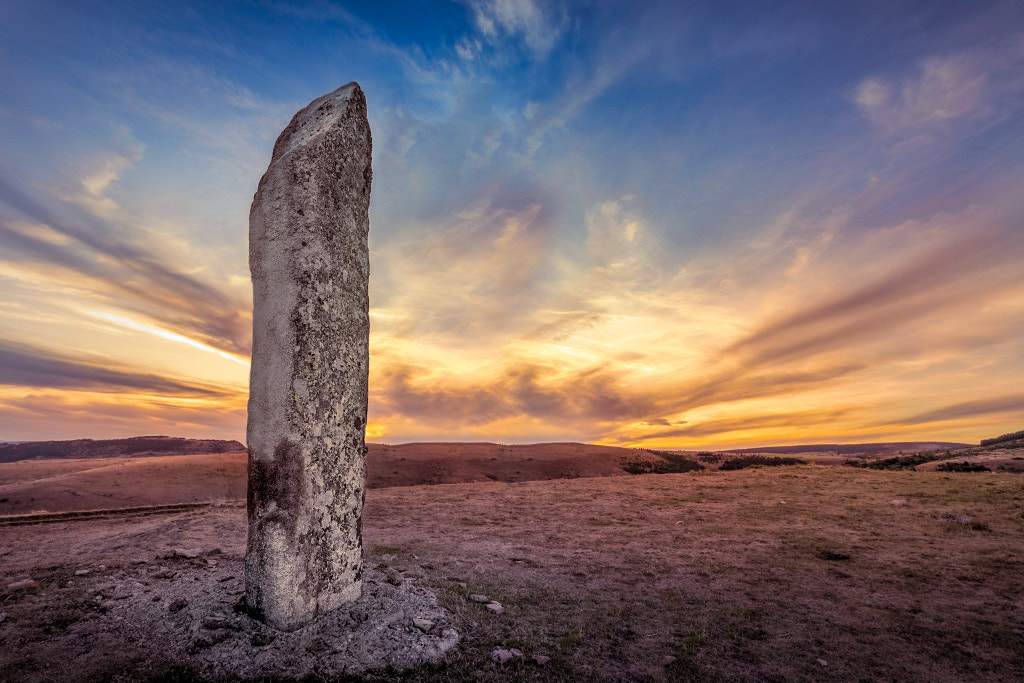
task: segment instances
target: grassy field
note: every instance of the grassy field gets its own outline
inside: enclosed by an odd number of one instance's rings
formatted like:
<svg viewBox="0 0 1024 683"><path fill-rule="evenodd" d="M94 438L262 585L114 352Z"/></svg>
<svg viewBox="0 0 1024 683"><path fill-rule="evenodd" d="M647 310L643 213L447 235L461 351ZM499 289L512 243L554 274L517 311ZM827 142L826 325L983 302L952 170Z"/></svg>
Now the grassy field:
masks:
<svg viewBox="0 0 1024 683"><path fill-rule="evenodd" d="M349 680L460 680L925 681L1020 681L1024 673L1024 477L1006 473L889 472L811 465L734 471L508 483L495 482L370 490L363 531L368 554L401 570L421 568L457 622L464 640L445 662L403 672L379 671ZM41 592L5 595L0 611L12 615L0 627L5 644L0 670L3 680L52 680L38 664L54 635L32 626L33 615L46 615L52 601L70 599L58 582L76 566L103 561L111 571L143 550L160 553L175 545L216 546L235 559L244 552L244 511L222 508L183 516L0 529L0 555L5 579L26 572L41 579ZM116 652L101 671L130 679L148 645L128 637L119 646L126 663L120 669ZM137 676L149 680L192 680L187 661L174 668ZM467 597L478 592L503 603L505 614L494 615ZM496 647L521 649L525 656L500 665L489 656ZM551 658L541 666L531 660L534 654Z"/></svg>

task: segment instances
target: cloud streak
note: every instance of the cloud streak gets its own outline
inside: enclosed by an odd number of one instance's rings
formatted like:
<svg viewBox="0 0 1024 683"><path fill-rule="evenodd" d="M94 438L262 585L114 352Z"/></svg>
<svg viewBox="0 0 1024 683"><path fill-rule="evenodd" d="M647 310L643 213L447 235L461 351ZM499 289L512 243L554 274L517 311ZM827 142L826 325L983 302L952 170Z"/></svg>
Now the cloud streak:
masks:
<svg viewBox="0 0 1024 683"><path fill-rule="evenodd" d="M0 200L26 217L71 240L74 244L57 244L12 229L6 220L0 224L0 239L24 254L46 262L59 264L102 285L103 289L127 296L135 310L187 335L194 335L213 347L244 356L249 354L251 337L249 306L202 281L177 269L146 249L121 241L112 235L113 230L99 219L79 213L74 220L65 220L33 199L9 181L0 176Z"/></svg>
<svg viewBox="0 0 1024 683"><path fill-rule="evenodd" d="M237 390L230 390L185 380L176 380L132 368L120 367L109 358L93 357L73 357L48 351L40 347L17 344L0 338L0 385L19 387L120 392L128 391L181 396L212 398L237 394Z"/></svg>
<svg viewBox="0 0 1024 683"><path fill-rule="evenodd" d="M1010 413L1019 413L1024 412L1024 394L1018 393L983 399L961 402L891 422L888 424L913 425L960 420L977 416Z"/></svg>

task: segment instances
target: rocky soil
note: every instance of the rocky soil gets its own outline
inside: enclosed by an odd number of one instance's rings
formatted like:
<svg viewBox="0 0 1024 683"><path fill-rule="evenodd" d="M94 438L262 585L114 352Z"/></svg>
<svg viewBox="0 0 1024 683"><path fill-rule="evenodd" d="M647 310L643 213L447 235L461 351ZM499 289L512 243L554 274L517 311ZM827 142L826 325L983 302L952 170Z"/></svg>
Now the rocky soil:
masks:
<svg viewBox="0 0 1024 683"><path fill-rule="evenodd" d="M458 644L460 637L432 591L423 585L424 570L414 563L398 568L386 563L366 563L363 598L292 633L277 631L251 618L245 610L242 556L217 549L177 548L157 556L134 553L110 565L91 563L37 569L7 577L0 631L5 642L2 680L71 680L93 678L129 680L183 668L211 680L275 677L299 678L312 672L326 677L389 666L401 669L440 659Z"/></svg>

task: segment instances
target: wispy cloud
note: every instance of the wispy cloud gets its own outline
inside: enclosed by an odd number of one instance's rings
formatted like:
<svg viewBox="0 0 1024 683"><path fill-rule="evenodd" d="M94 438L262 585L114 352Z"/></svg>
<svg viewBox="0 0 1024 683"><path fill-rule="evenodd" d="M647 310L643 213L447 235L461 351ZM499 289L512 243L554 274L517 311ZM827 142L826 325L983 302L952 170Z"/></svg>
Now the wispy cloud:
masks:
<svg viewBox="0 0 1024 683"><path fill-rule="evenodd" d="M10 219L0 219L0 239L23 255L44 262L58 264L93 282L99 296L109 301L113 292L125 298L120 303L186 335L193 335L213 347L244 356L248 354L250 341L249 305L186 273L145 248L118 239L114 229L102 219L79 211L71 210L72 218L64 219L6 179L0 178L0 200L24 216L71 241L61 243L17 230Z"/></svg>
<svg viewBox="0 0 1024 683"><path fill-rule="evenodd" d="M889 424L914 425L958 420L983 415L1024 412L1024 394L1018 393L989 398L956 403L908 417L890 422Z"/></svg>
<svg viewBox="0 0 1024 683"><path fill-rule="evenodd" d="M14 393L0 390L0 433L21 435L20 439L40 439L110 438L134 436L141 434L161 434L190 437L207 434L229 435L231 439L242 437L239 426L245 423L245 395L235 397L195 398L168 395L156 396L129 392L114 393L37 389Z"/></svg>
<svg viewBox="0 0 1024 683"><path fill-rule="evenodd" d="M735 432L748 432L756 430L787 428L797 428L806 429L810 426L821 427L828 424L845 415L845 410L828 409L809 411L796 411L784 414L712 420L706 421L699 424L651 432L621 439L625 441L646 441L685 438L689 439L712 436L725 440L732 439Z"/></svg>
<svg viewBox="0 0 1024 683"><path fill-rule="evenodd" d="M870 76L858 83L853 99L866 115L889 132L905 132L920 133L922 129L939 126L961 119L996 119L1004 117L1008 97L1019 100L1024 82L1019 71L1024 61L1024 43L1018 37L1008 41L994 41L995 45L951 53L930 55L919 61L914 71L901 77Z"/></svg>
<svg viewBox="0 0 1024 683"><path fill-rule="evenodd" d="M52 352L40 347L17 344L0 338L0 385L39 388L66 389L86 389L92 391L121 392L126 390L175 396L209 397L223 397L236 394L238 390L231 390L182 379L176 379L155 375L142 370L121 366L111 358L82 356L73 357Z"/></svg>
<svg viewBox="0 0 1024 683"><path fill-rule="evenodd" d="M543 58L551 51L562 33L567 22L566 11L553 2L542 5L532 0L473 0L469 3L473 11L476 26L484 38L491 41L506 40L521 40L531 51L536 58ZM463 43L463 50L468 49L468 44Z"/></svg>

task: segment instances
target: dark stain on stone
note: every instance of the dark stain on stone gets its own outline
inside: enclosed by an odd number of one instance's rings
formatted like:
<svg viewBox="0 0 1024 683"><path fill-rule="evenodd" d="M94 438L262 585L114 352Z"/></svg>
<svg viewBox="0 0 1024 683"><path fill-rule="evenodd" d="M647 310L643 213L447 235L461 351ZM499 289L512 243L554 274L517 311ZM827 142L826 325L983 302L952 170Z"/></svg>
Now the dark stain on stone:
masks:
<svg viewBox="0 0 1024 683"><path fill-rule="evenodd" d="M247 508L250 523L263 524L273 521L281 523L289 535L293 535L297 515L290 513L296 510L303 497L304 485L303 460L301 450L297 445L283 438L276 447L272 459L257 458L250 455L248 469ZM271 503L276 503L276 511L269 513L267 512Z"/></svg>

